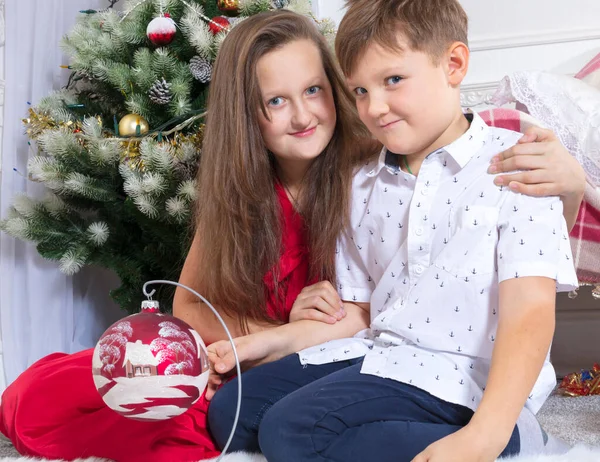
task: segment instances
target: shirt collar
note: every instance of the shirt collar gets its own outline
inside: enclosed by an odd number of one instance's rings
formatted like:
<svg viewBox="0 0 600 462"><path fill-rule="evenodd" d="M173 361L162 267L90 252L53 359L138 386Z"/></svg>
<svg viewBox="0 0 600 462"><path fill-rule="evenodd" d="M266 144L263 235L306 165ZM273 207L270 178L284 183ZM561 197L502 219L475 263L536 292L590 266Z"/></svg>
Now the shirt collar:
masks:
<svg viewBox="0 0 600 462"><path fill-rule="evenodd" d="M482 147L486 144L489 133L489 128L478 114L468 110L464 116L471 122L469 129L460 137L453 142L442 149L448 153L457 163L462 169Z"/></svg>
<svg viewBox="0 0 600 462"><path fill-rule="evenodd" d="M466 111L465 116L470 122L470 127L463 135L450 144L433 152L439 154L445 151L454 159L462 169L480 149L485 145L489 132L489 128L478 114L469 109ZM400 165L400 161L401 157L390 152L384 147L381 151L376 165L372 169L368 171L367 176L372 177L377 176L385 166L391 174L396 174L401 170Z"/></svg>
<svg viewBox="0 0 600 462"><path fill-rule="evenodd" d="M393 160L389 157L395 157L399 158L399 156L395 156L384 147L383 147L380 153L377 161L375 165L372 165L372 163L366 164L370 167L373 167L365 174L369 177L374 177L378 175L383 167L387 166L389 172L393 174L399 172L399 167L394 167L393 165L395 161L398 166L398 160ZM386 159L389 159L390 164L389 165L386 163Z"/></svg>

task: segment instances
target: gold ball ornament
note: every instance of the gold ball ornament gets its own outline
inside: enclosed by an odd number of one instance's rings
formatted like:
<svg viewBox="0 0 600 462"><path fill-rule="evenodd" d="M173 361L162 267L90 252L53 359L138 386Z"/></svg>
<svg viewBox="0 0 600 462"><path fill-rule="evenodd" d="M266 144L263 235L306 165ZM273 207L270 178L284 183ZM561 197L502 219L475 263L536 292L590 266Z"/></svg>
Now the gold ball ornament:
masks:
<svg viewBox="0 0 600 462"><path fill-rule="evenodd" d="M235 16L235 15L239 14L239 0L218 0L217 5L218 9L226 14Z"/></svg>
<svg viewBox="0 0 600 462"><path fill-rule="evenodd" d="M118 127L120 136L140 136L146 134L149 130L149 124L142 116L132 113L124 116L120 121Z"/></svg>

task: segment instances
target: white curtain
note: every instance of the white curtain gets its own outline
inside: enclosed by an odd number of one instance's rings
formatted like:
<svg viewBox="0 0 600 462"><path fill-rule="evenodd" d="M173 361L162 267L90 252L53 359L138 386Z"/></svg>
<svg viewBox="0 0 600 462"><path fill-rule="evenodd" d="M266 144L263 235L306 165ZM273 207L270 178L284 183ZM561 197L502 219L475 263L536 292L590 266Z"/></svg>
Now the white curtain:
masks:
<svg viewBox="0 0 600 462"><path fill-rule="evenodd" d="M36 360L50 353L58 351L70 353L93 346L106 327L124 314L109 300L108 289L119 286L116 278L103 270L89 268L71 278L60 273L56 263L42 260L32 244L18 241L0 232L0 323L4 377L0 377L0 391ZM33 154L33 148L28 146L21 119L27 117L28 102L35 104L43 97L66 83L70 71L58 67L68 61L59 48L59 41L71 28L80 10L105 8L109 1L93 0L6 0L5 11L6 24L5 67L6 95L5 99L0 188L0 214L5 215L14 195L21 192L36 196L44 195L44 187L25 179L27 159Z"/></svg>

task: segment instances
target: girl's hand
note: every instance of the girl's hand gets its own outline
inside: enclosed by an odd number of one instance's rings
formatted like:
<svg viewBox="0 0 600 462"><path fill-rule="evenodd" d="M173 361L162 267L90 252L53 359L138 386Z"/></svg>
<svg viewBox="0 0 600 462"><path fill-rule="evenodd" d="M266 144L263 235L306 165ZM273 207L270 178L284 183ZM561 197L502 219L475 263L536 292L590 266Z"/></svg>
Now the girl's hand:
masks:
<svg viewBox="0 0 600 462"><path fill-rule="evenodd" d="M232 376L236 374L236 363L232 345L227 339L210 344L207 348L210 367L209 377L206 394L206 399L210 401L220 386L224 383ZM275 343L276 337L268 330L240 337L234 339L235 346L242 371L250 368L260 363L278 346Z"/></svg>
<svg viewBox="0 0 600 462"><path fill-rule="evenodd" d="M564 147L553 132L539 127L530 127L516 145L500 154L495 156L489 169L489 173L501 173L521 170L521 172L508 175L500 175L495 178L495 184L507 186L513 191L531 196L560 196L565 199L582 198L585 189L586 175L580 164Z"/></svg>
<svg viewBox="0 0 600 462"><path fill-rule="evenodd" d="M467 425L460 430L430 445L422 452L415 457L411 462L494 462L501 453L506 445L506 442L502 442L492 434L485 434L472 428Z"/></svg>
<svg viewBox="0 0 600 462"><path fill-rule="evenodd" d="M329 281L322 281L306 287L301 291L293 305L289 318L290 322L302 320L314 320L324 322L330 324L334 324L346 316L343 304L336 290Z"/></svg>

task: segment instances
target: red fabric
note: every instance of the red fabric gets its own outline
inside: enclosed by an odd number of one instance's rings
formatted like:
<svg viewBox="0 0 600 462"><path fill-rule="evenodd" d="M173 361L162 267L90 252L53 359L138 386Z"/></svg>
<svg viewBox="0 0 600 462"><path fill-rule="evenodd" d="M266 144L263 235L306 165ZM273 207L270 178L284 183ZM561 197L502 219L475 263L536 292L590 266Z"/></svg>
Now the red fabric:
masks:
<svg viewBox="0 0 600 462"><path fill-rule="evenodd" d="M206 419L208 403L203 396L191 409L176 418L158 422L142 422L128 419L113 411L104 404L93 383L91 367L93 348L71 355L56 353L39 360L17 378L6 390L2 396L0 411L0 431L11 440L22 455L67 460L86 457L101 457L121 462L184 461L196 461L214 457L219 454L208 432ZM267 310L274 318L287 320L295 298L307 284L308 266L308 253L305 243L305 232L302 217L296 214L282 187L278 186L277 191L282 208L283 248L279 266L281 297L272 294L273 278L268 275Z"/></svg>
<svg viewBox="0 0 600 462"><path fill-rule="evenodd" d="M282 257L277 268L268 272L263 279L265 286L267 302L267 313L271 317L288 323L292 305L300 292L306 285L318 282L314 280L309 281L309 269L308 248L306 244L306 232L303 218L295 210L287 195L283 186L278 182L275 187L283 213L282 234ZM279 280L276 285L275 279Z"/></svg>

